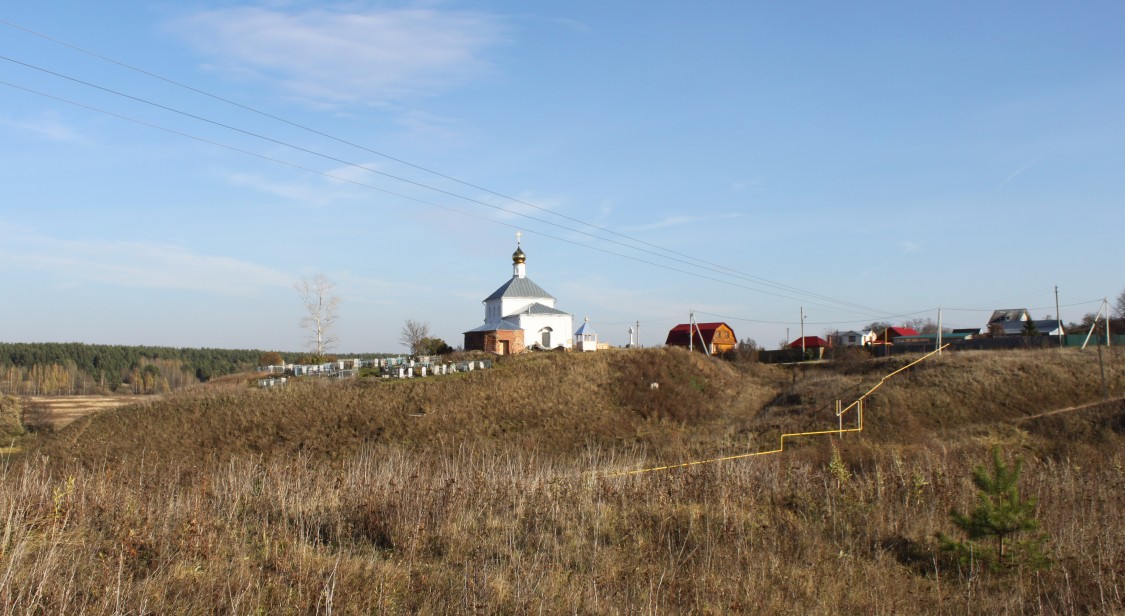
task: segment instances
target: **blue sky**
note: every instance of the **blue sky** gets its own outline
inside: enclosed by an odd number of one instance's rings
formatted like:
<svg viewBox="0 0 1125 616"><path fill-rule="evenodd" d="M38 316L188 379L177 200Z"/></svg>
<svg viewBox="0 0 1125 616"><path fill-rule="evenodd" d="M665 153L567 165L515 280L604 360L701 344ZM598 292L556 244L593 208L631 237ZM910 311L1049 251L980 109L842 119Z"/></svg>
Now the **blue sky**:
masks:
<svg viewBox="0 0 1125 616"><path fill-rule="evenodd" d="M1125 163L1125 6L1112 2L938 3L576 2L279 2L21 2L0 10L0 183L0 289L0 340L300 350L304 347L295 281L322 272L337 283L339 352L396 352L404 319L427 321L433 333L454 345L484 318L481 300L509 277L516 230L522 230L529 275L580 321L586 315L604 340L623 345L630 324L641 321L642 344L662 344L667 329L695 310L700 321L723 320L769 349L797 333L802 306L809 335L875 321L938 317L948 326L982 326L992 308L1029 307L1037 318L1055 313L1053 287L1059 285L1064 320L1077 320L1123 290Z"/></svg>

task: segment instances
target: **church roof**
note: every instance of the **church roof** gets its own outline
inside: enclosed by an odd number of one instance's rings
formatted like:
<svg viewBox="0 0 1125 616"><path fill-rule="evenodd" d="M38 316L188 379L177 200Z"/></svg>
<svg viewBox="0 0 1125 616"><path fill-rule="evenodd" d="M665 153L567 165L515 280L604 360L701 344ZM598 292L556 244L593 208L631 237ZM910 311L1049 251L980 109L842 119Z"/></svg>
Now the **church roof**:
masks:
<svg viewBox="0 0 1125 616"><path fill-rule="evenodd" d="M546 315L550 314L557 315L569 315L566 312L555 308L552 308L540 303L533 303L523 308L519 312L506 315L502 318L507 319L517 317L521 315Z"/></svg>
<svg viewBox="0 0 1125 616"><path fill-rule="evenodd" d="M589 321L584 321L582 325L574 332L575 336L581 335L585 334L596 335L596 332L589 325Z"/></svg>
<svg viewBox="0 0 1125 616"><path fill-rule="evenodd" d="M521 278L515 276L487 297L484 301L507 297L545 298L556 299L538 285L526 277Z"/></svg>
<svg viewBox="0 0 1125 616"><path fill-rule="evenodd" d="M463 333L465 333L499 331L510 330L522 330L522 328L512 322L505 320L501 320L500 322L495 324L491 323L486 323L482 325Z"/></svg>

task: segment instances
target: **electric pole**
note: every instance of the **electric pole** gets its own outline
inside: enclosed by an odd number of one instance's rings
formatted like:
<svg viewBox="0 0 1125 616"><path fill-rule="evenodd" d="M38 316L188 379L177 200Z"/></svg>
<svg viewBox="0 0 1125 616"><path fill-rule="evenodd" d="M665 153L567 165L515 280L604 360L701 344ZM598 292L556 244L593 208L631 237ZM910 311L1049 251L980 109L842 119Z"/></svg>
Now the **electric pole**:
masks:
<svg viewBox="0 0 1125 616"><path fill-rule="evenodd" d="M1059 343L1060 349L1064 344L1065 332L1063 329L1059 304L1059 299L1058 286L1056 284L1054 289L1056 304L1056 316L1059 333Z"/></svg>
<svg viewBox="0 0 1125 616"><path fill-rule="evenodd" d="M804 322L805 317L803 311L803 305L800 309L800 334L801 338L802 358L803 361L805 353L806 350L805 345Z"/></svg>
<svg viewBox="0 0 1125 616"><path fill-rule="evenodd" d="M693 350L693 342L694 334L693 330L694 318L693 311L689 311L689 324L688 322L689 330L689 352Z"/></svg>
<svg viewBox="0 0 1125 616"><path fill-rule="evenodd" d="M942 342L942 311L940 305L938 308L937 331L936 345L939 356L941 354Z"/></svg>

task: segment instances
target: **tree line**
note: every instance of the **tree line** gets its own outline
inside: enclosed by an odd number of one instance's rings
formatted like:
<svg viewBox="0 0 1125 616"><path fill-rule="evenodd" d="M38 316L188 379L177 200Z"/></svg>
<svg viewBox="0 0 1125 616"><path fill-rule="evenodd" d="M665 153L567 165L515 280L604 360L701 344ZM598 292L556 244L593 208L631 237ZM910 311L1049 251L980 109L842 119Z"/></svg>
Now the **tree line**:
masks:
<svg viewBox="0 0 1125 616"><path fill-rule="evenodd" d="M249 369L258 364L263 352L257 350L243 350L106 345L95 345L79 343L0 343L0 392L12 395L57 395L106 393L124 390L134 393L160 393L219 376Z"/></svg>

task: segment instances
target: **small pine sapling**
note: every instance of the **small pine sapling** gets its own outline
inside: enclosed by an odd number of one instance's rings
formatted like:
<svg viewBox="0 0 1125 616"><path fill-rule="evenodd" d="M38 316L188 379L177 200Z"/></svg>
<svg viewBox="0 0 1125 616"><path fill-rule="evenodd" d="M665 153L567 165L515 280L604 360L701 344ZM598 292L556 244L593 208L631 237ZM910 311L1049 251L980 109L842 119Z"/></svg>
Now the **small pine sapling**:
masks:
<svg viewBox="0 0 1125 616"><path fill-rule="evenodd" d="M967 537L967 541L955 541L939 533L942 549L952 554L965 565L975 559L990 564L995 571L1006 567L1023 566L1039 569L1049 567L1049 560L1043 551L1046 536L1036 532L1040 525L1035 517L1036 498L1024 498L1020 496L1018 482L1023 464L1022 458L1018 458L1010 465L1005 462L998 447L993 447L991 469L979 464L972 472L973 482L979 491L976 508L966 515L954 508L950 513L951 520ZM1032 533L1031 538L1016 542L1014 538L1022 533ZM993 545L973 543L978 540L989 540Z"/></svg>

